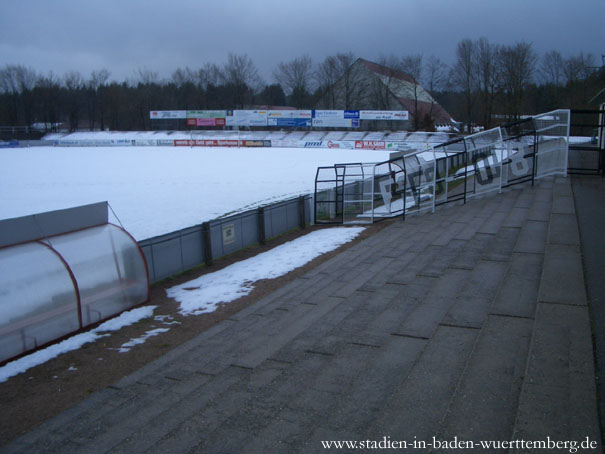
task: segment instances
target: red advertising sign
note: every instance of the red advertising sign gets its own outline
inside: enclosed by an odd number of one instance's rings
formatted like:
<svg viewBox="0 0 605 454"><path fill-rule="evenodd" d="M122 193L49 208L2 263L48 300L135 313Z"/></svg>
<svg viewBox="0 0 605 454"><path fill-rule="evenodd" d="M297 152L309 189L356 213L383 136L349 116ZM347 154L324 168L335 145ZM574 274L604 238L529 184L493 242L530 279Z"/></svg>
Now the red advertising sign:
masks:
<svg viewBox="0 0 605 454"><path fill-rule="evenodd" d="M195 118L188 118L186 121L187 126L195 126L197 125L196 120Z"/></svg>
<svg viewBox="0 0 605 454"><path fill-rule="evenodd" d="M237 147L239 144L238 140L205 140L199 142L205 142L201 145L203 146L212 147Z"/></svg>
<svg viewBox="0 0 605 454"><path fill-rule="evenodd" d="M386 142L384 141L358 140L360 141L355 141L355 148L358 149L367 149L378 150L376 149L384 150L386 147Z"/></svg>
<svg viewBox="0 0 605 454"><path fill-rule="evenodd" d="M211 147L235 147L239 146L239 140L196 140L180 139L178 140L174 140L174 146L188 146Z"/></svg>

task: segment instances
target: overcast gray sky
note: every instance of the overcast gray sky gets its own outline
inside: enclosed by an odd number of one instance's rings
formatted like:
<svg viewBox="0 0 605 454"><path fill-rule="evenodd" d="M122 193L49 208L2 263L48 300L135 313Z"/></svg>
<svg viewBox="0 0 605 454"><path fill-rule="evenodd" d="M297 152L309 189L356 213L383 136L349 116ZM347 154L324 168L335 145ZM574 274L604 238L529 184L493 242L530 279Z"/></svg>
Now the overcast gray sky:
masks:
<svg viewBox="0 0 605 454"><path fill-rule="evenodd" d="M179 67L200 68L205 62L223 64L229 52L248 55L255 63L266 82L272 82L272 72L278 63L309 53L316 63L331 54L351 51L357 56L372 60L381 55L405 55L421 53L426 56L435 55L447 63L454 62L456 45L461 39L485 37L495 44L513 44L520 41L530 42L539 55L556 48L566 57L581 52L594 54L599 64L605 51L605 0L268 0L0 0L0 65L21 64L45 73L51 71L61 76L68 70L80 71L87 79L93 70L109 69L112 79L122 81L132 77L138 68L156 71L164 79Z"/></svg>

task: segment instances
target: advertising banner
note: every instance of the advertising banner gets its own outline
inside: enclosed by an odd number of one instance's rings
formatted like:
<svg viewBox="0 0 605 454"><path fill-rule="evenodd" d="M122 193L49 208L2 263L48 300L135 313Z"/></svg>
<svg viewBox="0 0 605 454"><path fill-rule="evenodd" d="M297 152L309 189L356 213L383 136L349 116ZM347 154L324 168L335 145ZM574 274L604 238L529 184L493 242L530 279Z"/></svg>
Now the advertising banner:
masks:
<svg viewBox="0 0 605 454"><path fill-rule="evenodd" d="M187 118L194 118L198 119L203 118L225 118L228 111L222 110L190 110L186 112Z"/></svg>
<svg viewBox="0 0 605 454"><path fill-rule="evenodd" d="M360 113L359 118L363 120L389 120L404 121L409 119L409 115L408 111L375 111L361 110Z"/></svg>
<svg viewBox="0 0 605 454"><path fill-rule="evenodd" d="M267 115L269 119L311 119L313 115L313 110L269 110Z"/></svg>
<svg viewBox="0 0 605 454"><path fill-rule="evenodd" d="M354 149L355 145L354 141L327 141L326 146L327 144L327 147L332 149L336 148L349 149Z"/></svg>
<svg viewBox="0 0 605 454"><path fill-rule="evenodd" d="M288 139L275 139L271 140L272 147L285 148L298 148L300 144L300 140Z"/></svg>
<svg viewBox="0 0 605 454"><path fill-rule="evenodd" d="M313 110L313 118L322 119L344 119L345 117L344 115L345 111L343 110Z"/></svg>
<svg viewBox="0 0 605 454"><path fill-rule="evenodd" d="M344 118L359 119L360 117L360 112L357 110L345 110L344 113Z"/></svg>
<svg viewBox="0 0 605 454"><path fill-rule="evenodd" d="M355 149L363 149L380 150L384 150L386 147L386 142L384 141L361 140L360 140L356 141L355 142Z"/></svg>
<svg viewBox="0 0 605 454"><path fill-rule="evenodd" d="M267 120L267 125L270 126L296 127L308 127L312 126L312 118L273 118L269 117Z"/></svg>
<svg viewBox="0 0 605 454"><path fill-rule="evenodd" d="M213 147L235 147L239 146L239 141L235 139L231 140L227 139L229 140L211 140L195 141L198 142L204 142L199 144L200 146Z"/></svg>
<svg viewBox="0 0 605 454"><path fill-rule="evenodd" d="M271 147L272 143L270 140L242 140L242 145L246 147Z"/></svg>
<svg viewBox="0 0 605 454"><path fill-rule="evenodd" d="M319 141L301 141L300 146L300 147L307 148L325 148L324 143L325 142Z"/></svg>
<svg viewBox="0 0 605 454"><path fill-rule="evenodd" d="M188 146L211 147L237 147L240 145L239 141L235 139L219 140L199 140L183 139L173 140L173 146Z"/></svg>
<svg viewBox="0 0 605 454"><path fill-rule="evenodd" d="M312 122L312 126L317 127L334 127L351 128L355 128L359 127L359 119L331 118L313 118Z"/></svg>
<svg viewBox="0 0 605 454"><path fill-rule="evenodd" d="M267 110L232 110L227 112L226 121L226 126L267 126Z"/></svg>
<svg viewBox="0 0 605 454"><path fill-rule="evenodd" d="M194 119L187 119L188 123L186 124L190 125L189 121L193 120L195 122L194 126L225 126L226 124L226 119L224 118L196 118Z"/></svg>
<svg viewBox="0 0 605 454"><path fill-rule="evenodd" d="M175 111L150 111L150 119L183 119L187 118L187 111L181 110L177 110Z"/></svg>

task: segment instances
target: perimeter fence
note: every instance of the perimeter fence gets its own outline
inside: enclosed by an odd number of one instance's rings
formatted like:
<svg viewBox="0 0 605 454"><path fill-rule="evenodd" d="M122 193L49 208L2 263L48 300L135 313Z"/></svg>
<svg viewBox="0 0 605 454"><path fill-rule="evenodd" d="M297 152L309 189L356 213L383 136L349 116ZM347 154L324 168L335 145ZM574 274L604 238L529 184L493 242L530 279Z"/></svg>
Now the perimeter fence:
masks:
<svg viewBox="0 0 605 454"><path fill-rule="evenodd" d="M228 255L256 244L263 244L267 240L297 228L303 228L312 222L312 195L306 195L259 207L255 209L205 222L201 224L144 240L138 242L147 260L151 283L153 283L204 264L211 265L215 259Z"/></svg>

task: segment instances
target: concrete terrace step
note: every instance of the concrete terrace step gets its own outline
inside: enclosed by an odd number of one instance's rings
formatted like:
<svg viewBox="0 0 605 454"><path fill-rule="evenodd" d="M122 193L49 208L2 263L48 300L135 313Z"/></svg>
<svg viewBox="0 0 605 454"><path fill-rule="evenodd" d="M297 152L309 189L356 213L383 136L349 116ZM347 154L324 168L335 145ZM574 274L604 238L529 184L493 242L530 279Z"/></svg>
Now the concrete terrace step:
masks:
<svg viewBox="0 0 605 454"><path fill-rule="evenodd" d="M6 446L1 452L43 451L48 452L239 452L245 447L246 452L322 452L321 440L412 440L453 439L474 440L547 439L598 438L592 350L577 231L568 179L551 179L507 189L502 194L472 198L468 203L438 207L436 213L410 216L404 221L395 221L371 237L337 255L225 321Z"/></svg>
<svg viewBox="0 0 605 454"><path fill-rule="evenodd" d="M597 408L594 364L589 311L587 305L578 229L570 179L556 178L553 188L553 200L544 257L544 264L537 299L537 305L529 355L525 371L513 436L519 439L543 439L547 436L560 440L584 440L587 436L591 440L600 442L601 438Z"/></svg>

